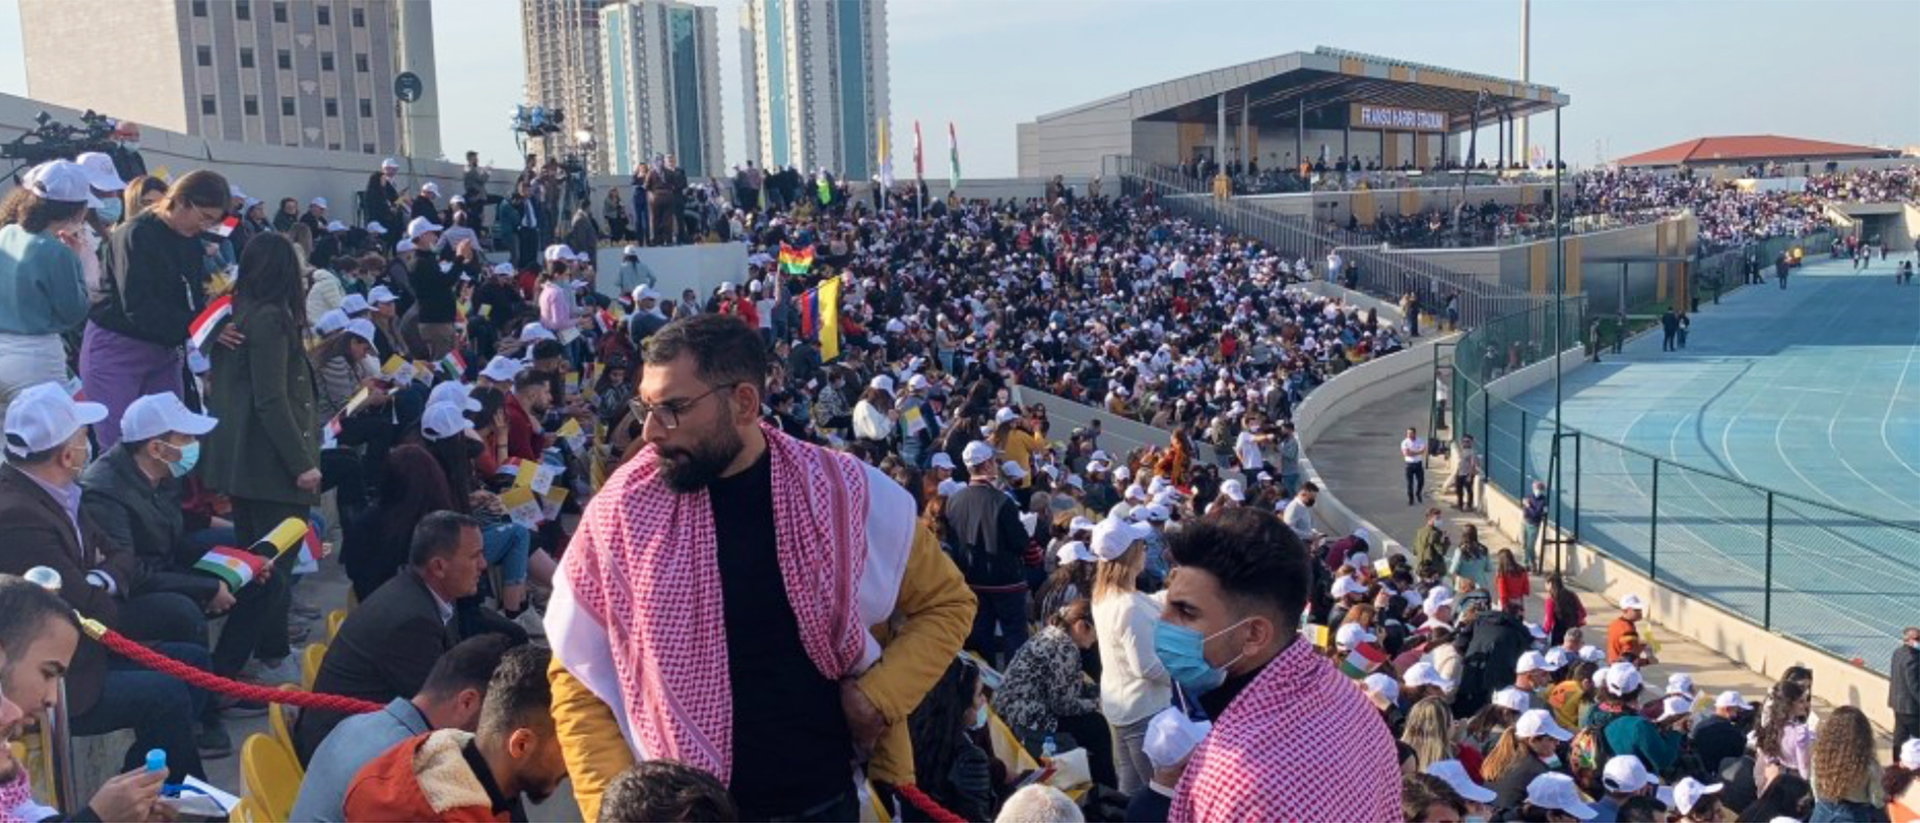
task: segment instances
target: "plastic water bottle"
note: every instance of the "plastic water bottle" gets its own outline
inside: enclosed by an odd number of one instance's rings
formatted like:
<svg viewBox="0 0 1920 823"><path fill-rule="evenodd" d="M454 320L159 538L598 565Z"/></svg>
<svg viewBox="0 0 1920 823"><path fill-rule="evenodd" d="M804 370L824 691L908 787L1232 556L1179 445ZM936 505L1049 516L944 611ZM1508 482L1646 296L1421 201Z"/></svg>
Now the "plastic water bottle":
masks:
<svg viewBox="0 0 1920 823"><path fill-rule="evenodd" d="M1049 734L1044 739L1041 752L1043 759L1051 759L1056 756L1057 747L1053 735Z"/></svg>
<svg viewBox="0 0 1920 823"><path fill-rule="evenodd" d="M164 749L149 749L146 755L146 772L167 771L167 755Z"/></svg>

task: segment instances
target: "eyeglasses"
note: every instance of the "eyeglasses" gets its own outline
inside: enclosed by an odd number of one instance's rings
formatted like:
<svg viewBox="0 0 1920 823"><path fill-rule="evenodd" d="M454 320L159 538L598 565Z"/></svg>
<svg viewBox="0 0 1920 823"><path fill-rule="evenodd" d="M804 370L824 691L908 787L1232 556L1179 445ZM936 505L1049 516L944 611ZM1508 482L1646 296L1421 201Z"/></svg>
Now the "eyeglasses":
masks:
<svg viewBox="0 0 1920 823"><path fill-rule="evenodd" d="M656 415L667 430L676 430L680 422L680 416L702 400L719 392L732 389L742 383L736 382L719 385L702 394L692 398L668 401L658 404L649 404L637 399L630 401L630 409L635 418L643 427L650 417Z"/></svg>

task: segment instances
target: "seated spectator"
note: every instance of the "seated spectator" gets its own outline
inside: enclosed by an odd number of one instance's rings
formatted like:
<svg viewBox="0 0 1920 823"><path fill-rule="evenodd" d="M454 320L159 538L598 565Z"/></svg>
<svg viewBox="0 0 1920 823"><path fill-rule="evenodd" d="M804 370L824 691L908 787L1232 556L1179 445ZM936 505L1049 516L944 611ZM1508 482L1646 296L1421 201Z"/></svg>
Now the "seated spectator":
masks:
<svg viewBox="0 0 1920 823"><path fill-rule="evenodd" d="M732 823L740 819L737 808L725 787L714 777L698 769L670 760L653 760L638 763L624 771L609 783L602 797L598 820L602 823L622 823L626 821L676 821L680 823Z"/></svg>
<svg viewBox="0 0 1920 823"><path fill-rule="evenodd" d="M974 740L989 726L989 706L978 667L966 656L951 662L945 674L914 709L909 719L914 755L914 772L919 787L938 804L967 820L989 820L998 802L991 765L994 756Z"/></svg>
<svg viewBox="0 0 1920 823"><path fill-rule="evenodd" d="M1084 747L1094 780L1102 785L1114 785L1111 743L1099 704L1099 687L1084 671L1081 654L1098 643L1088 599L1078 598L1047 617L1047 625L1016 652L993 699L994 710L1036 757L1050 741L1058 752Z"/></svg>
<svg viewBox="0 0 1920 823"><path fill-rule="evenodd" d="M385 482L374 506L347 526L340 556L357 598L364 602L382 585L405 567L415 526L431 512L457 510L445 476L432 455L420 446L408 444L394 449L388 456Z"/></svg>
<svg viewBox="0 0 1920 823"><path fill-rule="evenodd" d="M292 820L334 823L345 820L341 804L353 776L371 760L409 738L442 728L475 732L491 675L513 641L504 635L492 634L466 639L436 660L419 692L410 698L394 698L381 711L351 716L340 722L326 737L308 763L291 816Z"/></svg>
<svg viewBox="0 0 1920 823"><path fill-rule="evenodd" d="M552 695L546 672L552 655L545 649L524 646L507 651L490 679L475 733L447 727L405 740L365 765L354 777L342 801L345 819L355 821L507 821L521 816L517 809L522 797L537 803L549 797L568 776L551 713Z"/></svg>
<svg viewBox="0 0 1920 823"><path fill-rule="evenodd" d="M0 554L0 573L20 575L42 565L61 575L61 597L82 614L138 640L157 641L158 648L196 665L208 665L207 648L179 637L166 638L149 635L148 629L170 622L161 616L183 604L191 612L193 605L177 594L132 595L143 584L144 570L135 554L109 541L98 528L82 518L83 491L78 482L90 456L89 427L108 416L101 404L74 401L59 384L43 383L21 391L7 407L4 421L6 464L0 467L0 519L9 535ZM128 769L144 764L148 749L168 749L172 780L190 774L203 776L199 743L206 742L209 754L230 754L231 742L215 723L200 740L193 725L212 705L205 693L120 658L109 659L103 647L91 642L78 650L66 686L72 733L86 737L132 728L135 738L122 761ZM142 618L145 613L157 616L151 624Z"/></svg>
<svg viewBox="0 0 1920 823"><path fill-rule="evenodd" d="M4 676L3 700L39 723L46 724L60 694L61 682L80 642L80 632L71 606L49 590L13 575L0 575L0 676ZM84 806L63 819L75 822L170 820L158 806L159 793L168 773L144 769L144 765L107 779ZM34 771L12 757L10 745L0 757L0 793L11 805L3 810L11 818L57 822L64 818L56 810L36 804L30 781ZM0 727L8 741L17 742L30 728L17 716Z"/></svg>
<svg viewBox="0 0 1920 823"><path fill-rule="evenodd" d="M1447 782L1439 777L1422 773L1402 777L1400 797L1403 817L1406 821L1418 821L1422 823L1459 823L1466 820L1469 812L1467 804Z"/></svg>
<svg viewBox="0 0 1920 823"><path fill-rule="evenodd" d="M470 517L452 512L435 512L422 519L413 532L407 568L379 588L349 614L324 656L313 687L316 692L344 695L381 703L418 693L436 660L462 639L452 624L455 600L475 593L487 565L482 552L478 523ZM344 714L311 709L301 714L294 731L296 747L304 764Z"/></svg>
<svg viewBox="0 0 1920 823"><path fill-rule="evenodd" d="M1566 774L1567 768L1560 754L1561 744L1571 740L1572 733L1556 724L1547 710L1534 709L1523 712L1513 726L1505 731L1486 754L1481 767L1482 778L1488 787L1498 793L1493 805L1498 810L1512 811L1520 808L1538 778L1549 773Z"/></svg>
<svg viewBox="0 0 1920 823"><path fill-rule="evenodd" d="M1028 785L1012 794L995 819L995 823L1082 823L1086 818L1079 806L1068 796L1052 786L1044 784Z"/></svg>

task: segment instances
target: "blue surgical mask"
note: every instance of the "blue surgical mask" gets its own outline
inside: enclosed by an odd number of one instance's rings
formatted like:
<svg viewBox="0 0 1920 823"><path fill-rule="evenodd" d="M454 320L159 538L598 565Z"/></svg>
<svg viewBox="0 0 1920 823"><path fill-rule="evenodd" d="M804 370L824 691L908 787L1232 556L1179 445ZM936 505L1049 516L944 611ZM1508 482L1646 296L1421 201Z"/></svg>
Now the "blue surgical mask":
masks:
<svg viewBox="0 0 1920 823"><path fill-rule="evenodd" d="M197 464L201 445L197 440L184 446L176 447L180 454L179 459L168 463L169 471L173 477L180 478L190 473Z"/></svg>
<svg viewBox="0 0 1920 823"><path fill-rule="evenodd" d="M1184 689L1196 696L1218 687L1226 679L1226 668L1240 659L1240 655L1222 666L1213 666L1205 658L1204 643L1245 623L1244 619L1210 636L1203 636L1195 629L1161 620L1156 622L1154 633L1154 651L1172 679Z"/></svg>
<svg viewBox="0 0 1920 823"><path fill-rule="evenodd" d="M124 203L117 197L107 197L101 201L101 206L95 211L103 220L110 224L117 222L122 214Z"/></svg>
<svg viewBox="0 0 1920 823"><path fill-rule="evenodd" d="M987 705L983 703L979 706L971 723L968 729L976 731L985 727L988 723L989 713Z"/></svg>

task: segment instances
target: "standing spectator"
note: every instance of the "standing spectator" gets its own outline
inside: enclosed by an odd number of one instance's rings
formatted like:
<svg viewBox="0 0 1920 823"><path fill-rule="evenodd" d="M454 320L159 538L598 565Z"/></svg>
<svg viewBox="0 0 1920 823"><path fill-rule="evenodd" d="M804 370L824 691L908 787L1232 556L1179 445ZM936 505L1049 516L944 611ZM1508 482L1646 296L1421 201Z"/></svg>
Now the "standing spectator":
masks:
<svg viewBox="0 0 1920 823"><path fill-rule="evenodd" d="M1494 694L1514 684L1517 661L1531 647L1532 638L1528 629L1518 617L1507 611L1491 608L1484 611L1472 623L1462 623L1460 639L1455 640L1456 645L1463 646L1461 671L1453 708L1456 716L1468 717L1478 713ZM1491 780L1492 774L1482 774Z"/></svg>
<svg viewBox="0 0 1920 823"><path fill-rule="evenodd" d="M1319 487L1311 481L1303 483L1294 499L1288 502L1284 509L1283 520L1304 545L1310 543L1317 533L1311 509L1315 504Z"/></svg>
<svg viewBox="0 0 1920 823"><path fill-rule="evenodd" d="M401 197L395 182L399 166L394 158L386 158L382 162L378 171L370 174L363 193L362 208L368 221L378 223L384 227L400 227L404 222L405 215L396 209ZM384 235L378 239L384 246L390 242L391 236Z"/></svg>
<svg viewBox="0 0 1920 823"><path fill-rule="evenodd" d="M1476 508L1475 494L1477 477L1480 471L1480 460L1477 452L1475 439L1470 433L1461 437L1454 460L1453 474L1450 484L1455 497L1454 509L1458 511L1463 510L1470 511Z"/></svg>
<svg viewBox="0 0 1920 823"><path fill-rule="evenodd" d="M106 298L92 306L80 356L80 370L89 398L106 406L109 414L96 429L100 447L109 448L119 441L119 417L135 398L164 391L182 395L184 370L181 347L188 337L188 327L205 303L204 261L213 251L199 236L223 219L230 194L227 180L212 171L196 170L177 180L159 204L114 230L108 243L103 288ZM294 260L294 290L298 297L298 260Z"/></svg>
<svg viewBox="0 0 1920 823"><path fill-rule="evenodd" d="M1515 560L1510 550L1501 549L1496 556L1495 573L1494 602L1498 608L1524 608L1526 598L1530 595L1530 573Z"/></svg>
<svg viewBox="0 0 1920 823"><path fill-rule="evenodd" d="M1611 662L1626 661L1639 665L1646 665L1654 660L1652 653L1639 635L1637 624L1645 615L1646 603L1639 594L1628 594L1620 601L1620 613L1609 626L1607 638L1607 660Z"/></svg>
<svg viewBox="0 0 1920 823"><path fill-rule="evenodd" d="M1460 544L1454 548L1449 558L1448 573L1454 578L1456 591L1463 595L1469 592L1483 592L1491 595L1493 587L1493 567L1489 551L1479 539L1476 525L1468 524L1462 526Z"/></svg>
<svg viewBox="0 0 1920 823"><path fill-rule="evenodd" d="M1537 551L1549 510L1549 500L1547 496L1547 486L1544 481L1536 480L1532 482L1531 493L1523 500L1523 521L1522 562L1525 567L1536 574L1543 571L1545 553Z"/></svg>
<svg viewBox="0 0 1920 823"><path fill-rule="evenodd" d="M1811 782L1814 788L1815 802L1811 823L1848 823L1887 820L1887 799L1883 789L1873 729L1861 711L1854 706L1840 706L1826 719L1813 745Z"/></svg>
<svg viewBox="0 0 1920 823"><path fill-rule="evenodd" d="M992 447L976 440L966 446L962 456L969 475L968 487L953 494L947 503L946 518L956 546L956 562L978 602L967 648L980 652L991 665L1004 665L1027 639L1027 587L1024 558L1031 539L1020 519L1020 508L1008 494L992 484L998 471Z"/></svg>
<svg viewBox="0 0 1920 823"><path fill-rule="evenodd" d="M475 225L479 225L484 216L485 207L498 199L487 192L492 172L491 164L485 167L480 166L478 153L470 150L465 153L466 166L462 178L464 199L468 203L475 219Z"/></svg>
<svg viewBox="0 0 1920 823"><path fill-rule="evenodd" d="M1661 316L1662 336L1662 352L1671 352L1676 350L1676 339L1679 327L1679 319L1673 307L1669 305Z"/></svg>
<svg viewBox="0 0 1920 823"><path fill-rule="evenodd" d="M604 200L603 211L607 224L607 239L614 243L625 243L633 237L628 230L630 218L618 186L609 186Z"/></svg>
<svg viewBox="0 0 1920 823"><path fill-rule="evenodd" d="M578 253L592 256L599 245L601 233L597 223L590 210L590 203L583 201L579 203L571 217L565 237L565 244Z"/></svg>
<svg viewBox="0 0 1920 823"><path fill-rule="evenodd" d="M1570 634L1577 639L1580 627L1584 626L1587 614L1579 596L1567 587L1560 572L1553 572L1547 576L1545 594L1545 614L1543 618L1543 628L1549 635L1549 645L1560 647ZM1576 653L1578 649L1569 649Z"/></svg>
<svg viewBox="0 0 1920 823"><path fill-rule="evenodd" d="M215 346L207 410L223 422L206 437L203 480L210 489L228 494L232 501L234 526L240 546L251 546L288 518L307 519L311 508L318 503L321 480L315 386L304 343L308 325L299 291L300 271L292 244L280 235L262 235L242 253L234 298L233 326L245 339L239 347ZM274 665L287 655L287 604L285 596L263 618L267 624L253 653L264 663ZM298 553L288 553L275 568L274 580L290 574Z"/></svg>
<svg viewBox="0 0 1920 823"><path fill-rule="evenodd" d="M84 238L90 193L86 172L80 165L57 160L30 169L0 207L0 283L0 359L0 414L7 403L24 388L46 382L66 382L69 376L63 335L85 322L89 303L88 262L93 270L92 282L98 283L98 258Z"/></svg>
<svg viewBox="0 0 1920 823"><path fill-rule="evenodd" d="M426 250L434 248L443 227L426 218L416 217L408 224L406 234L420 251L409 274L409 280L416 296L420 334L427 347L427 357L435 362L453 350L456 342L457 297L462 275L478 278L478 251L470 241L436 255Z"/></svg>
<svg viewBox="0 0 1920 823"><path fill-rule="evenodd" d="M1893 744L1896 751L1909 739L1920 738L1920 627L1908 627L1903 631L1901 645L1893 652L1889 673L1889 704L1894 714Z"/></svg>
<svg viewBox="0 0 1920 823"><path fill-rule="evenodd" d="M1405 465L1405 475L1408 506L1415 505L1424 496L1425 462L1428 447L1426 441L1420 437L1416 428L1410 426L1406 431L1406 436L1400 445L1400 453Z"/></svg>
<svg viewBox="0 0 1920 823"><path fill-rule="evenodd" d="M678 243L677 234L680 222L677 216L672 172L666 167L664 155L655 154L653 162L644 179L648 214L647 220L651 233L646 244L652 246L673 245Z"/></svg>
<svg viewBox="0 0 1920 823"><path fill-rule="evenodd" d="M1101 709L1110 728L1118 790L1130 795L1146 786L1154 771L1144 749L1149 722L1171 702L1171 674L1157 654L1156 601L1136 589L1136 582L1146 565L1145 541L1151 529L1147 525L1109 517L1095 526L1091 550L1100 560L1095 573L1092 602L1095 626L1101 627L1103 642L1099 643Z"/></svg>
<svg viewBox="0 0 1920 823"><path fill-rule="evenodd" d="M1170 676L1214 718L1214 728L1193 750L1172 799L1168 820L1397 820L1400 815L1395 744L1370 702L1299 634L1299 617L1306 602L1309 558L1291 531L1269 513L1250 508L1233 508L1190 524L1175 536L1169 548L1177 567L1170 580L1162 621L1155 629L1155 650Z"/></svg>

